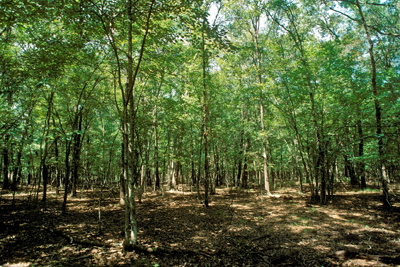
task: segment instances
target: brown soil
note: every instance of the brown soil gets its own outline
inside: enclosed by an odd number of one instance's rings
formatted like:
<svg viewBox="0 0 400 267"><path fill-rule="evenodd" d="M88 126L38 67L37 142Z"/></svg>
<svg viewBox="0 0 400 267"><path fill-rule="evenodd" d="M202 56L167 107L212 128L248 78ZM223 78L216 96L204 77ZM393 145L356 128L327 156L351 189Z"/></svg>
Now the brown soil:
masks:
<svg viewBox="0 0 400 267"><path fill-rule="evenodd" d="M272 266L400 266L400 205L396 204L389 210L382 209L380 191L367 191L339 192L324 206L308 203L309 195L300 195L293 189L284 189L274 192L275 197L262 197L254 190L240 190L217 189L216 195L211 196L210 207L206 208L197 200L195 193L169 192L162 198L161 194L146 193L141 204L137 205L139 241L145 250L123 254L122 249L124 222L124 210L118 204L118 200L110 193L106 193L101 205L102 223L102 234L98 236L99 191L84 192L83 198L69 199L67 216L60 216L61 196L56 197L51 190L45 211L42 202L29 201L29 194L17 191L14 201L12 194L2 194L0 201L0 266Z"/></svg>

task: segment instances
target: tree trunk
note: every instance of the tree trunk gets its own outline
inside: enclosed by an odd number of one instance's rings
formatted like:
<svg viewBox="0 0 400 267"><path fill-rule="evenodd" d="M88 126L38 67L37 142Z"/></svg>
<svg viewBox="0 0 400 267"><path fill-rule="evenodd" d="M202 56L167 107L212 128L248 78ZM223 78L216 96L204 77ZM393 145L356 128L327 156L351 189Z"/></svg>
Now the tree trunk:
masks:
<svg viewBox="0 0 400 267"><path fill-rule="evenodd" d="M371 82L374 101L376 122L376 133L378 137L378 149L380 165L380 169L381 181L383 196L383 205L386 207L391 207L391 202L389 192L388 182L385 163L384 159L383 140L382 128L381 115L381 109L380 104L378 99L377 78L376 64L373 50L374 46L362 9L358 0L356 0L356 4L358 9L365 32L366 33L369 45L369 52L371 64L372 72Z"/></svg>
<svg viewBox="0 0 400 267"><path fill-rule="evenodd" d="M155 111L155 123L154 127L155 141L154 152L154 156L155 180L155 188L156 190L160 189L160 182L159 165L158 146L158 134L157 115L157 111ZM157 110L157 106L155 106L155 110Z"/></svg>
<svg viewBox="0 0 400 267"><path fill-rule="evenodd" d="M71 197L76 197L77 195L77 184L79 176L79 174L78 170L80 161L81 143L81 139L82 135L81 136L82 126L82 117L83 117L81 108L77 107L78 116L78 120L76 129L80 133L74 132L73 136L74 144L73 142L72 161L72 186Z"/></svg>
<svg viewBox="0 0 400 267"><path fill-rule="evenodd" d="M194 152L192 148L191 161L191 175L192 185L195 186L196 184L196 172L195 167L194 156Z"/></svg>
<svg viewBox="0 0 400 267"><path fill-rule="evenodd" d="M263 98L262 93L261 91L260 100L260 116L261 120L262 138L263 158L264 178L264 188L265 192L267 195L271 195L269 182L268 169L267 154L266 141L265 134L264 119L264 115Z"/></svg>
<svg viewBox="0 0 400 267"><path fill-rule="evenodd" d="M170 189L175 190L176 188L177 183L176 182L176 172L177 174L176 167L177 169L176 165L178 164L174 164L174 162L172 159L171 163L172 167L171 165L171 172L170 185Z"/></svg>
<svg viewBox="0 0 400 267"><path fill-rule="evenodd" d="M250 144L250 139L248 136L244 149L244 155L245 153L244 162L243 172L242 181L242 185L241 185L243 189L247 189L248 187L249 170L248 167L248 152Z"/></svg>
<svg viewBox="0 0 400 267"><path fill-rule="evenodd" d="M128 0L127 5L127 13L129 22L128 25L128 54L127 77L125 93L127 98L124 102L124 117L125 139L124 137L126 158L127 163L124 170L125 188L125 240L123 246L123 251L127 251L132 250L132 247L136 245L137 239L137 228L135 203L134 199L135 195L133 186L136 180L133 176L135 175L137 166L135 151L136 153L135 140L135 107L133 89L134 91L133 64L133 48L132 44L133 32L133 26L132 1ZM129 105L130 107L130 114L129 111Z"/></svg>
<svg viewBox="0 0 400 267"><path fill-rule="evenodd" d="M242 185L241 182L243 173L242 170L243 153L244 145L244 112L242 107L241 114L241 126L240 137L240 141L238 157L238 171L236 180L235 185L241 186Z"/></svg>
<svg viewBox="0 0 400 267"><path fill-rule="evenodd" d="M357 179L353 164L348 160L348 156L346 155L344 155L345 169L345 175L346 177L350 177L350 183L353 187L354 186L358 185L358 179Z"/></svg>
<svg viewBox="0 0 400 267"><path fill-rule="evenodd" d="M205 18L203 18L202 41L202 53L203 87L203 130L204 152L204 168L205 174L204 180L205 192L205 196L204 203L205 207L209 206L208 192L209 190L209 179L208 144L208 131L207 127L208 115L207 95L206 76L206 70L208 63L208 59L206 54L205 39Z"/></svg>
<svg viewBox="0 0 400 267"><path fill-rule="evenodd" d="M365 171L365 165L362 158L364 154L364 145L363 132L362 127L361 120L358 120L357 125L358 123L358 133L360 141L359 146L358 157L359 155L358 174L359 178L360 176L361 182L361 189L366 189L367 185L366 186Z"/></svg>
<svg viewBox="0 0 400 267"><path fill-rule="evenodd" d="M123 139L121 146L121 164L120 169L121 167L120 174L120 198L119 202L121 206L124 206L125 204L125 195L126 193L124 173L125 171L125 143L126 143ZM125 136L123 133L123 138L124 140Z"/></svg>
<svg viewBox="0 0 400 267"><path fill-rule="evenodd" d="M242 173L242 159L243 155L241 154L243 154L242 149L242 145L240 145L239 150L239 154L237 163L238 169L238 171L235 182L235 187L239 187L241 179ZM241 144L243 141L243 139L241 139Z"/></svg>
<svg viewBox="0 0 400 267"><path fill-rule="evenodd" d="M67 139L66 141L66 148L65 165L66 169L64 181L65 185L64 186L64 194L62 208L62 215L65 215L66 213L66 207L68 191L69 182L70 170L69 158L70 154L70 143Z"/></svg>
<svg viewBox="0 0 400 267"><path fill-rule="evenodd" d="M19 181L21 177L20 177L22 169L21 162L22 153L23 145L20 145L19 149L17 153L17 158L15 167L13 173L13 177L12 186L11 186L14 191L17 189L17 184Z"/></svg>
<svg viewBox="0 0 400 267"><path fill-rule="evenodd" d="M261 86L260 91L259 101L260 105L260 115L261 127L262 141L263 157L264 179L264 186L265 192L268 196L271 195L270 188L269 180L267 151L266 142L266 133L264 123L264 106L263 102L264 98L263 93L263 89ZM255 31L254 36L256 47L257 60L256 64L258 73L258 79L259 85L262 85L261 66L261 54L258 43L258 24L253 26Z"/></svg>
<svg viewBox="0 0 400 267"><path fill-rule="evenodd" d="M3 180L3 190L7 190L10 189L9 174L9 159L8 150L7 143L3 149L3 163L4 161L3 175L4 179ZM6 137L6 140L10 139L9 138L8 134Z"/></svg>
<svg viewBox="0 0 400 267"><path fill-rule="evenodd" d="M136 139L136 129L135 104L133 91L135 86L136 78L138 74L143 56L147 36L150 27L149 24L155 0L152 1L147 15L146 26L135 71L133 73L133 47L132 43L133 37L133 7L132 0L128 0L127 4L128 28L128 51L127 55L128 59L127 72L127 80L125 90L124 108L123 112L124 116L123 121L123 134L125 134L124 143L125 141L125 150L129 164L124 165L125 193L125 199L127 202L125 205L125 240L123 244L123 250L126 251L132 250L136 246L137 240L137 223L136 216L135 197L133 185L138 182L139 168L139 158L138 145ZM128 176L126 171L130 171Z"/></svg>
<svg viewBox="0 0 400 267"><path fill-rule="evenodd" d="M296 138L294 140L294 144L295 162L295 169L296 169L299 180L299 192L302 193L303 193L303 177L300 166L299 167L298 158L298 152L297 154L298 146L298 142Z"/></svg>
<svg viewBox="0 0 400 267"><path fill-rule="evenodd" d="M154 128L154 158L155 178L155 190L161 189L160 188L160 179L159 166L158 145L158 108L157 103L160 91L163 84L165 71L163 68L163 70L160 83L155 101L154 108L154 118L153 122Z"/></svg>
<svg viewBox="0 0 400 267"><path fill-rule="evenodd" d="M57 137L54 142L55 146L55 150L56 170L56 193L57 197L59 193L59 189L61 184L61 177L60 173L59 158L58 141Z"/></svg>
<svg viewBox="0 0 400 267"><path fill-rule="evenodd" d="M221 176L219 162L219 158L217 146L214 146L214 154L215 170L216 174L215 181L215 187L218 186L219 186L221 180Z"/></svg>
<svg viewBox="0 0 400 267"><path fill-rule="evenodd" d="M317 175L321 177L320 202L321 204L325 204L327 203L326 192L326 176L325 157L325 152L322 147L319 150L319 155L317 167L318 169L319 175Z"/></svg>
<svg viewBox="0 0 400 267"><path fill-rule="evenodd" d="M201 145L200 145L198 161L197 178L196 184L197 192L197 199L200 200L200 186L201 172L202 154L202 138L199 139L201 139L200 143Z"/></svg>
<svg viewBox="0 0 400 267"><path fill-rule="evenodd" d="M42 169L43 187L43 196L41 201L45 203L46 203L47 191L47 186L49 178L49 174L48 167L46 163L43 163Z"/></svg>

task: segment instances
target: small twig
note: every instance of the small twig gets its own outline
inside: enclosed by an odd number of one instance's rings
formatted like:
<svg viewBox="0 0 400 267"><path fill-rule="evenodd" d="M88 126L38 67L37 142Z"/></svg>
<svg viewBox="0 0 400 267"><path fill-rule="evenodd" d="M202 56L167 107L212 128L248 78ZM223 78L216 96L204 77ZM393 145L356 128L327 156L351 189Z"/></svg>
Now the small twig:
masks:
<svg viewBox="0 0 400 267"><path fill-rule="evenodd" d="M78 260L91 257L93 255L84 255L82 256L70 259L68 260L73 261Z"/></svg>
<svg viewBox="0 0 400 267"><path fill-rule="evenodd" d="M261 239L270 237L272 235L267 234L265 235L263 235L263 236L252 239L251 241L256 241Z"/></svg>
<svg viewBox="0 0 400 267"><path fill-rule="evenodd" d="M207 257L212 257L212 255L202 251L196 251L197 253Z"/></svg>
<svg viewBox="0 0 400 267"><path fill-rule="evenodd" d="M271 263L264 258L265 256L266 258L266 256L259 254L258 254L260 258L266 262L268 264L269 264Z"/></svg>

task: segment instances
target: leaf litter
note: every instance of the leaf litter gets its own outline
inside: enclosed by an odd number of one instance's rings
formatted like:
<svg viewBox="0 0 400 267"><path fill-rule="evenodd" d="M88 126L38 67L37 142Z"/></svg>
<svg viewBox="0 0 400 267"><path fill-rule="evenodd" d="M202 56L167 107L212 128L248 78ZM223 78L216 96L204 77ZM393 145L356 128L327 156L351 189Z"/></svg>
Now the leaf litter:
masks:
<svg viewBox="0 0 400 267"><path fill-rule="evenodd" d="M61 197L50 191L46 211L40 202L28 202L25 194L16 194L12 203L12 194L2 194L0 208L0 266L272 266L395 266L400 264L400 206L396 204L388 211L381 208L379 193L367 192L337 192L327 206L309 203L309 195L298 194L295 189L284 189L276 191L277 197L261 197L256 189L236 190L219 188L211 198L210 207L206 208L196 199L196 193L168 192L162 197L160 193L148 192L143 195L142 202L137 204L138 229L138 241L146 249L123 254L121 250L124 236L124 209L112 195L102 200L102 234L98 235L98 202L100 191L84 192L82 198L69 199L67 216L61 216Z"/></svg>

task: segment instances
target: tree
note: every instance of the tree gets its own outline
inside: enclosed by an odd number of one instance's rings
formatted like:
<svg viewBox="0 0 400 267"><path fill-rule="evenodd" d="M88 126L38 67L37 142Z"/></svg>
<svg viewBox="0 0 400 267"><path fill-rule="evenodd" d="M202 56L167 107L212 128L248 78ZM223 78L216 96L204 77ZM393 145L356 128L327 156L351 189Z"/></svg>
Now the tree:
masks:
<svg viewBox="0 0 400 267"><path fill-rule="evenodd" d="M357 18L352 17L352 14L349 15L343 12L330 7L330 9L360 24L364 30L369 47L368 51L370 59L371 75L371 81L372 93L374 101L376 125L376 134L378 141L378 151L380 166L381 183L383 194L383 204L387 207L391 206L389 194L388 179L387 177L386 166L384 158L384 150L382 128L382 108L379 99L377 77L377 69L374 48L374 42L371 33L372 30L379 34L383 35L400 36L398 34L391 32L394 23L387 25L377 25L368 24L363 7L359 1L355 0L354 2L347 2L341 6L347 8L354 12ZM369 9L374 15L379 13L375 13L375 9L372 5ZM380 6L387 7L391 7L390 2L386 5L377 5L378 9ZM390 16L383 16L390 21ZM386 28L385 30L380 30L379 28L383 29ZM362 150L360 149L360 155Z"/></svg>

